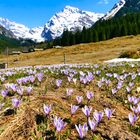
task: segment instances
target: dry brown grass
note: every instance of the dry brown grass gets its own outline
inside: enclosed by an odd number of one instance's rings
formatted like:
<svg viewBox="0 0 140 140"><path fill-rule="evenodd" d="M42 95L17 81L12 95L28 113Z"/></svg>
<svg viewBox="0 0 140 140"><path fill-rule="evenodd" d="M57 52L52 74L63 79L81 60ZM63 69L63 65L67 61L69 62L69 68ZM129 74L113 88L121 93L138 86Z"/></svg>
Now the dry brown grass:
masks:
<svg viewBox="0 0 140 140"><path fill-rule="evenodd" d="M122 52L134 49L140 49L140 35L136 36L129 36L111 39L111 40L94 43L82 44L66 47L60 48L62 49L58 49L52 48L54 49L48 49L44 51L40 51L31 53L23 54L19 55L9 56L8 60L9 62L9 67L21 66L34 65L54 64L59 64L64 62L64 52L66 55L66 63L91 63L102 62L106 60L112 59L118 57L119 57ZM0 61L3 62L7 62L7 60L6 56L1 56Z"/></svg>

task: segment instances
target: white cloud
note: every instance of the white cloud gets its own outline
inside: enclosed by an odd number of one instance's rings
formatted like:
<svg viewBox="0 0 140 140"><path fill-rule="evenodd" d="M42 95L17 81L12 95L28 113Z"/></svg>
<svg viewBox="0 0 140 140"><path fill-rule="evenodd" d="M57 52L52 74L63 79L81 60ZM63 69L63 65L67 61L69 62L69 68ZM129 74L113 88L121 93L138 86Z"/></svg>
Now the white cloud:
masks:
<svg viewBox="0 0 140 140"><path fill-rule="evenodd" d="M97 3L100 4L109 4L109 0L101 0Z"/></svg>

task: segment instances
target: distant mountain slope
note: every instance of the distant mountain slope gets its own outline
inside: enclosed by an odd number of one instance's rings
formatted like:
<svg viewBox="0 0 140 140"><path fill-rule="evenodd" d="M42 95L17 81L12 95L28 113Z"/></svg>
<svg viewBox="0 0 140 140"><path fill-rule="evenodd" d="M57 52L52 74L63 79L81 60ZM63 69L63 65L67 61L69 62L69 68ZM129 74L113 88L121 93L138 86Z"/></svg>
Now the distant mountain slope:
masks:
<svg viewBox="0 0 140 140"><path fill-rule="evenodd" d="M103 18L101 19L107 20L112 18L115 17L123 16L127 14L135 13L140 12L140 0L120 0L119 2L115 4L113 8L108 12L107 12Z"/></svg>
<svg viewBox="0 0 140 140"><path fill-rule="evenodd" d="M120 0L119 2L115 4L113 8L108 12L107 12L103 18L101 19L107 20L114 17L124 6L126 2L125 0Z"/></svg>
<svg viewBox="0 0 140 140"><path fill-rule="evenodd" d="M6 29L2 26L0 26L0 36L3 36L1 35L11 38L15 38L15 36L12 31Z"/></svg>
<svg viewBox="0 0 140 140"><path fill-rule="evenodd" d="M76 29L82 30L84 26L87 28L91 27L94 23L102 17L103 17L104 14L91 12L85 11L83 11L77 8L69 6L66 6L63 11L60 12L55 14L46 24L43 32L42 35L45 39L50 40L54 39L61 36L63 34L64 30L74 31L78 30Z"/></svg>
<svg viewBox="0 0 140 140"><path fill-rule="evenodd" d="M140 0L125 0L125 6L124 4L123 8L120 9L115 16L117 16L115 17L121 16L132 13L140 12Z"/></svg>
<svg viewBox="0 0 140 140"><path fill-rule="evenodd" d="M7 29L8 30L12 31L13 33L16 37L16 38L31 39L38 42L44 41L44 40L41 36L42 30L43 32L43 27L38 27L31 29L30 29L24 25L22 24L17 23L4 18L0 18L0 25Z"/></svg>

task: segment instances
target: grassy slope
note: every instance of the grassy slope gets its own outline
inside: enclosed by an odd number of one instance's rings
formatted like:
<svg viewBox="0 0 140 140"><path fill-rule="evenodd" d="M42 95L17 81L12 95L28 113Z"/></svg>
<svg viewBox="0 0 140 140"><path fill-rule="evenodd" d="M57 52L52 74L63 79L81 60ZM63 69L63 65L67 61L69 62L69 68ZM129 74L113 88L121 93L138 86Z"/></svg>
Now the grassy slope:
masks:
<svg viewBox="0 0 140 140"><path fill-rule="evenodd" d="M63 54L66 53L66 63L91 63L102 62L102 61L115 58L119 56L121 52L128 50L131 50L140 48L140 35L136 36L132 36L116 38L107 41L97 42L98 43L81 44L68 47L65 47L61 49L49 49L41 52L37 52L25 54L22 54L18 56L9 56L9 65L10 67L17 66L36 65L47 64L52 64L63 63ZM6 62L7 58L5 56L1 56L0 61L1 62Z"/></svg>

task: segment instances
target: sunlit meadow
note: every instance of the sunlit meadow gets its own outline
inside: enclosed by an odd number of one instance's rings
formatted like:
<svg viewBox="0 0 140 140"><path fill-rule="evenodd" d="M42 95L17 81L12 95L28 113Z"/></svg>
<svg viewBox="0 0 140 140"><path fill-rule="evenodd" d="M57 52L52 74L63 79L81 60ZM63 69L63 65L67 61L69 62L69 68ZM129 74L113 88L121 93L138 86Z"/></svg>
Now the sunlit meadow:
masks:
<svg viewBox="0 0 140 140"><path fill-rule="evenodd" d="M53 65L35 66L12 68L0 71L0 83L1 89L0 94L0 140L7 140L12 139L16 140L20 139L51 140L75 140L79 139L86 140L123 139L121 140L127 139L131 140L136 139L140 139L140 122L139 118L140 112L140 63L117 63L115 64L95 64L91 65L87 64L79 65L75 64L71 65Z"/></svg>

